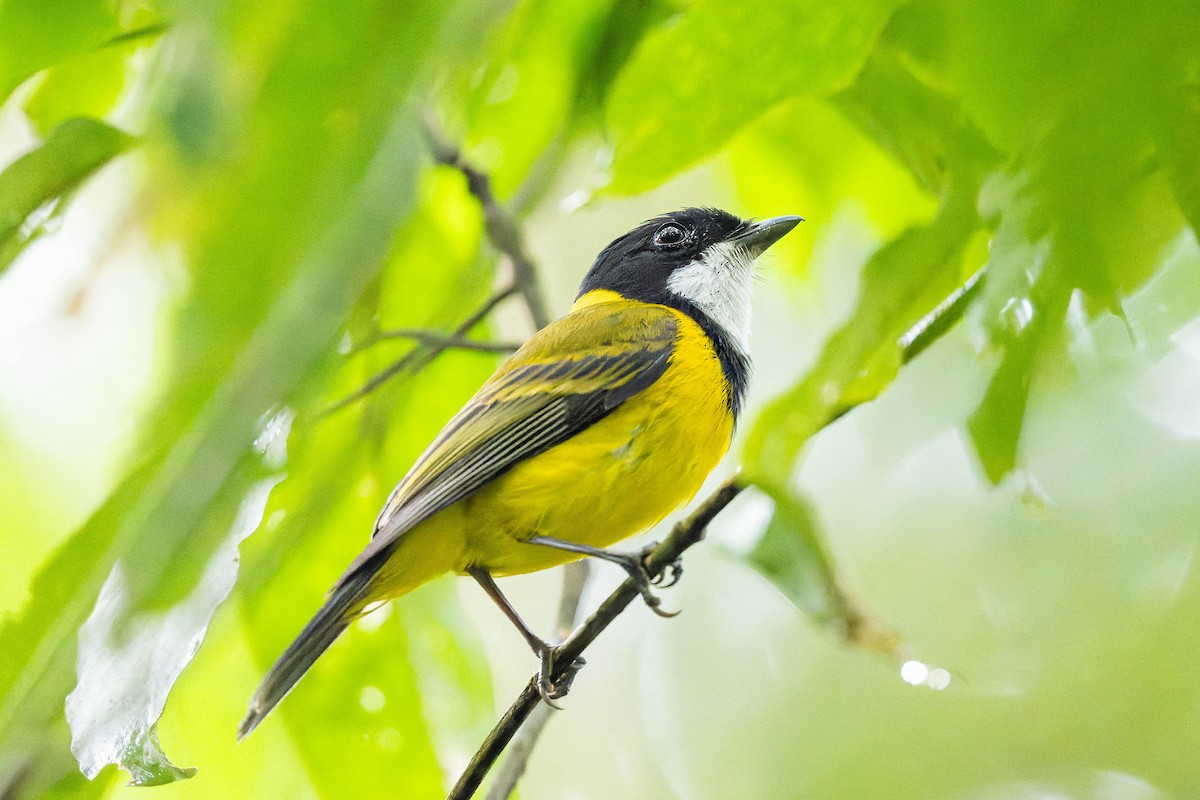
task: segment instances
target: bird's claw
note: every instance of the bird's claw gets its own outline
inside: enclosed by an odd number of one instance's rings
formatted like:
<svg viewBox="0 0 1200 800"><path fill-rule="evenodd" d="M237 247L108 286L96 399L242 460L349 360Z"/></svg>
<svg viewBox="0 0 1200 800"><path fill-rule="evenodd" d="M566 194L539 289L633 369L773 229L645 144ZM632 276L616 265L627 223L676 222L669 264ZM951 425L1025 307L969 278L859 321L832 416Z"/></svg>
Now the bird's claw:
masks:
<svg viewBox="0 0 1200 800"><path fill-rule="evenodd" d="M551 707L558 710L563 710L563 706L554 701L567 696L576 674L587 663L582 656L576 658L560 677L556 683L553 679L555 661L558 651L557 647L548 647L540 653L540 664L537 685L539 695Z"/></svg>
<svg viewBox="0 0 1200 800"><path fill-rule="evenodd" d="M661 588L670 588L679 582L683 573L683 567L681 556L669 564L656 576L651 581L652 584Z"/></svg>
<svg viewBox="0 0 1200 800"><path fill-rule="evenodd" d="M676 616L679 611L666 611L660 608L662 600L653 591L652 586L657 584L659 580L651 578L645 564L646 557L657 547L657 543L653 543L636 555L630 554L621 563L634 583L635 587L648 607L657 615L668 618Z"/></svg>

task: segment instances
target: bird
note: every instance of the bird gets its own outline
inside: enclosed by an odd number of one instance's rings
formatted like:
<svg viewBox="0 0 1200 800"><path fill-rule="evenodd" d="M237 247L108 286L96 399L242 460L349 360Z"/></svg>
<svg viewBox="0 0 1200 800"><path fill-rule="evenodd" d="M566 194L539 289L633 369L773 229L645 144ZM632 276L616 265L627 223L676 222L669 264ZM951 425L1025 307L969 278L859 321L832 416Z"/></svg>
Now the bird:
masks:
<svg viewBox="0 0 1200 800"><path fill-rule="evenodd" d="M687 208L648 219L606 246L594 260L568 313L535 333L503 363L441 431L394 488L378 516L370 542L338 579L321 607L263 678L238 729L239 740L250 734L351 622L383 601L398 597L447 572L472 576L520 632L540 661L539 690L551 705L566 689L550 682L555 648L530 629L500 590L494 578L546 569L590 556L613 562L628 572L648 606L662 614L640 555L608 548L647 529L690 501L727 451L745 401L750 369L749 340L755 259L803 220L791 215L753 221L716 208Z"/></svg>

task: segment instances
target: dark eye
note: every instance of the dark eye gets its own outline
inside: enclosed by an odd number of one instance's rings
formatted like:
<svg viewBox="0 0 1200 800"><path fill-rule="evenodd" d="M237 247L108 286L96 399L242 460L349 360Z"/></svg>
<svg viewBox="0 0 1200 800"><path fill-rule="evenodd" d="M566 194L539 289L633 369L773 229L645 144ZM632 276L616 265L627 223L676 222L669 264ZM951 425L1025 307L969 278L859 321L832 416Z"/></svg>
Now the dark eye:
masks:
<svg viewBox="0 0 1200 800"><path fill-rule="evenodd" d="M675 247L684 243L686 239L686 233L679 225L672 223L667 223L658 229L654 237L654 242L657 246L668 247Z"/></svg>

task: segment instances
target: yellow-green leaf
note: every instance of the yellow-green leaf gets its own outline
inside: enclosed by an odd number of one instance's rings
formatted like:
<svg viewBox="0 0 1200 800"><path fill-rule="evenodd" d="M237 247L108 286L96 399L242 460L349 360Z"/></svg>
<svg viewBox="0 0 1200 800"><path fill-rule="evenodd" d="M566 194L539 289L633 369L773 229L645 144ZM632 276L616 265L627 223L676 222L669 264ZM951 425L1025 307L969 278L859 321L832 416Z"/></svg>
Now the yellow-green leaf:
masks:
<svg viewBox="0 0 1200 800"><path fill-rule="evenodd" d="M875 0L849 5L807 0L758 0L736 3L701 0L673 24L664 24L647 37L619 75L609 95L606 117L615 148L612 190L626 194L656 186L714 151L739 130L784 98L797 95L822 97L846 86L862 66L886 20L902 0Z"/></svg>

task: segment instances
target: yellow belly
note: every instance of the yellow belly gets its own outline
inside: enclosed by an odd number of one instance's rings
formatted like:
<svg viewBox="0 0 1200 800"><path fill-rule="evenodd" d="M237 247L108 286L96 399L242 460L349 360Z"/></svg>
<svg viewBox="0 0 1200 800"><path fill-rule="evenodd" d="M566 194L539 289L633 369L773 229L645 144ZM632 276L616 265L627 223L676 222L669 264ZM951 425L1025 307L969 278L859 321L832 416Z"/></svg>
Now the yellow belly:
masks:
<svg viewBox="0 0 1200 800"><path fill-rule="evenodd" d="M373 598L397 596L447 570L462 572L477 565L498 576L533 572L579 559L579 555L526 541L535 534L605 548L645 530L692 499L729 447L734 423L727 402L727 383L711 341L690 317L678 311L678 333L669 367L653 385L631 398L606 417L570 439L519 464L471 496L439 512L402 536L400 545L379 574Z"/></svg>
<svg viewBox="0 0 1200 800"><path fill-rule="evenodd" d="M579 556L549 547L523 543L535 534L604 548L644 531L693 498L730 445L733 423L726 399L725 379L709 339L691 319L680 313L680 333L670 367L653 385L580 434L520 464L464 502L467 565L481 565L497 576L530 572L576 560Z"/></svg>

